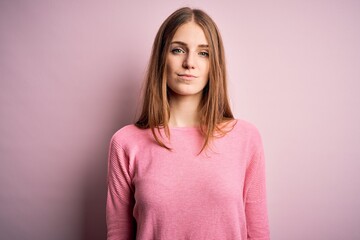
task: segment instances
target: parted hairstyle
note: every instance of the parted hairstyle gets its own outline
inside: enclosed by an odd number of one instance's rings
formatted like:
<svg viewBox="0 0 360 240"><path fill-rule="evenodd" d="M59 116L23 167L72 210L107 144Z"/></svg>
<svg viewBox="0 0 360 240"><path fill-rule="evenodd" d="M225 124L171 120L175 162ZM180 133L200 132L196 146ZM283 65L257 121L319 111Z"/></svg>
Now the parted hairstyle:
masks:
<svg viewBox="0 0 360 240"><path fill-rule="evenodd" d="M167 86L167 73L166 69L168 53L173 36L179 27L184 24L193 21L201 27L208 42L209 48L209 68L208 81L202 93L202 98L198 107L200 118L200 129L204 139L204 143L200 152L204 150L218 133L222 136L226 134L222 123L227 122L234 118L229 103L227 89L227 81L224 50L222 39L215 22L202 10L185 7L177 10L170 15L162 24L158 31L153 44L152 51L145 80L145 86L141 113L135 124L138 128L146 129L150 128L155 139L160 146L170 150L170 148L159 139L160 129L164 129L167 137L170 138L170 133L168 123L170 115L169 97L171 93Z"/></svg>

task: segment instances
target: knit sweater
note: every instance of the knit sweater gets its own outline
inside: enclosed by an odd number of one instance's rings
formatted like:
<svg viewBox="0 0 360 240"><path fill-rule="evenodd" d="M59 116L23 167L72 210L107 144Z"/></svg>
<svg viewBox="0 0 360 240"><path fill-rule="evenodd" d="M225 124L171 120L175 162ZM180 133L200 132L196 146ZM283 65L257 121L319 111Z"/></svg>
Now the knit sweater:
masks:
<svg viewBox="0 0 360 240"><path fill-rule="evenodd" d="M132 239L147 240L241 240L249 239L264 240L269 239L269 232L266 201L265 172L265 163L261 138L257 129L251 124L243 120L234 120L231 129L225 136L214 138L209 147L199 154L201 148L203 144L203 137L197 127L170 128L170 139L161 138L171 149L170 151L158 145L149 129L140 129L133 125L125 126L114 134L111 140L108 158L108 189L106 215L108 240ZM161 129L162 136L166 136Z"/></svg>

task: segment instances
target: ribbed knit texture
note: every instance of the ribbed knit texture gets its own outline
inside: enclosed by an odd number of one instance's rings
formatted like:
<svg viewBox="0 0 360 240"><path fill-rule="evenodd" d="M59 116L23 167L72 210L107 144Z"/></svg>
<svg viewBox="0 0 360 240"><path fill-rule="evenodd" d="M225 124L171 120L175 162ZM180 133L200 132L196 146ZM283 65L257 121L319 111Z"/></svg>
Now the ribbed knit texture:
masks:
<svg viewBox="0 0 360 240"><path fill-rule="evenodd" d="M265 172L265 163L261 138L256 128L252 125L242 120L237 120L236 124L232 130L223 137L215 139L207 150L198 155L203 143L203 138L197 128L170 128L171 139L166 143L172 148L172 152L161 147L156 143L149 129L145 130L139 129L133 125L126 126L115 133L111 140L108 161L108 180L107 217L108 240L132 239L147 240L241 240L249 239L264 240L269 239L269 232L266 201Z"/></svg>

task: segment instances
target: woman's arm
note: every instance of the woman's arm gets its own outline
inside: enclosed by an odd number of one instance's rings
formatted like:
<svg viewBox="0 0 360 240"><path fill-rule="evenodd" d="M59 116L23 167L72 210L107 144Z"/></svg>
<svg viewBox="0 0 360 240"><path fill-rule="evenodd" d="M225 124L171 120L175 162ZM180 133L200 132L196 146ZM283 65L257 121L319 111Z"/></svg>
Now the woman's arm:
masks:
<svg viewBox="0 0 360 240"><path fill-rule="evenodd" d="M114 136L111 140L108 158L108 178L107 176L108 187L106 211L107 233L107 240L128 240L136 238L136 222L132 214L134 203L133 188L131 182L131 177L129 173L129 160L121 146L116 141Z"/></svg>
<svg viewBox="0 0 360 240"><path fill-rule="evenodd" d="M249 164L246 172L245 183L245 212L246 216L247 226L248 239L255 240L266 240L270 239L268 219L267 211L266 194L265 164L264 155L261 140Z"/></svg>

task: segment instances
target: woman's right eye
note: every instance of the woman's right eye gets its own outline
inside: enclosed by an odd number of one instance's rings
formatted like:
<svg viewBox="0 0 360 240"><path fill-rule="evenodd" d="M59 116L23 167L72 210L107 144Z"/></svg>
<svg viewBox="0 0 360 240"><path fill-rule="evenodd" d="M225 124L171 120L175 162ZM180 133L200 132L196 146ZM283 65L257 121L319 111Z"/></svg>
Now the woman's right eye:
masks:
<svg viewBox="0 0 360 240"><path fill-rule="evenodd" d="M178 54L185 53L185 51L183 49L179 48L175 48L170 51L174 54Z"/></svg>

